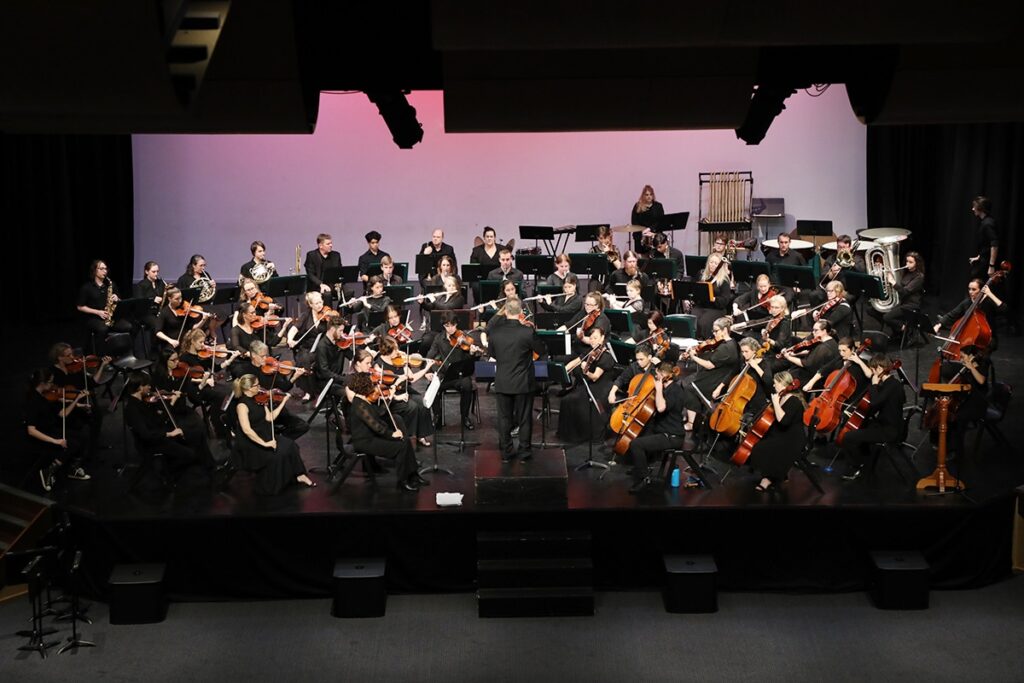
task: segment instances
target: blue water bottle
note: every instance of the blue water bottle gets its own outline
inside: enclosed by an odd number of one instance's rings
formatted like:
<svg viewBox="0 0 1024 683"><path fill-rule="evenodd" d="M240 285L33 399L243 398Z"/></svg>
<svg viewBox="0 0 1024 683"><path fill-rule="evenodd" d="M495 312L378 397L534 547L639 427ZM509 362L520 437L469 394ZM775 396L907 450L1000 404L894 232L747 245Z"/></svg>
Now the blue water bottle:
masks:
<svg viewBox="0 0 1024 683"><path fill-rule="evenodd" d="M680 472L678 467L674 468L671 474L671 487L676 488L680 487Z"/></svg>

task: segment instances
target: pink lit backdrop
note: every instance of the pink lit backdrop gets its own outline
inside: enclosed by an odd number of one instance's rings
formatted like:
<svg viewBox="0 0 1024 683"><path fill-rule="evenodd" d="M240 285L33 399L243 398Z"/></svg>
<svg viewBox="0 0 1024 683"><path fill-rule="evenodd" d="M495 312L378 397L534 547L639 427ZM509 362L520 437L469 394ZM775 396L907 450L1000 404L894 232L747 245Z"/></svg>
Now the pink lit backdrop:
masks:
<svg viewBox="0 0 1024 683"><path fill-rule="evenodd" d="M317 232L330 232L347 265L366 249L362 234L373 228L384 234L382 248L409 264L434 227L443 227L461 262L467 259L473 238L486 224L496 227L500 239L517 238L519 224L628 223L631 208L645 182L653 185L667 212L691 211L690 225L675 241L684 252L695 252L699 171L752 170L755 196L786 198L787 230L798 218L834 220L837 233L865 226L865 128L854 119L843 88L836 85L815 99L802 92L792 97L760 146L746 146L730 131L631 132L524 134L444 134L441 92L418 92L409 97L425 129L424 141L411 150L398 150L374 107L362 94L322 96L317 131L311 136L195 135L138 135L133 138L135 197L135 263L158 259L165 277L178 277L192 252L205 254L214 277L231 281L249 256L249 242L259 238L267 244L269 255L286 274L293 263L295 245L312 250ZM778 223L768 226L772 236L783 226Z"/></svg>

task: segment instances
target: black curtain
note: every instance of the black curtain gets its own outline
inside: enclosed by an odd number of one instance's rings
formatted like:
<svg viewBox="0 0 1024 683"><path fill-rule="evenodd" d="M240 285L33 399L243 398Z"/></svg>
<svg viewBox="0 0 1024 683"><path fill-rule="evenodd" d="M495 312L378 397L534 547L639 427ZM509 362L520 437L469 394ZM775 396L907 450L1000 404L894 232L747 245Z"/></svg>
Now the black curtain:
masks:
<svg viewBox="0 0 1024 683"><path fill-rule="evenodd" d="M901 226L914 232L911 246L921 252L926 264L926 287L929 297L945 309L966 296L968 260L975 246L976 220L970 211L973 196L986 195L993 201L992 214L997 221L1000 241L999 258L1021 266L1022 241L1017 229L1024 218L1024 123L978 124L869 127L867 139L867 193L869 226ZM1024 276L1018 271L999 289L1011 310L1011 320L1017 320Z"/></svg>
<svg viewBox="0 0 1024 683"><path fill-rule="evenodd" d="M74 318L78 288L86 281L89 263L96 258L105 261L124 298L130 295L133 278L133 186L131 140L130 135L102 136L70 135L0 135L0 206L7 235L13 235L13 253L8 254L8 263L13 266L13 276L4 294L6 311L25 323L40 323Z"/></svg>

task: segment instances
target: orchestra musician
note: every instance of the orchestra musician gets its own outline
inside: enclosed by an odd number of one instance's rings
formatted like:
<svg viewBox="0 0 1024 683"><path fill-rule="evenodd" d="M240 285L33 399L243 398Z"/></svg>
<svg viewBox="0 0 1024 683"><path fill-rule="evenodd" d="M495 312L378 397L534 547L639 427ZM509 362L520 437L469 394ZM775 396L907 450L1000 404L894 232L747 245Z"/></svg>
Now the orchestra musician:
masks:
<svg viewBox="0 0 1024 683"><path fill-rule="evenodd" d="M734 319L742 316L747 320L757 320L769 317L769 305L771 297L782 293L780 288L772 284L768 275L763 273L756 277L754 288L734 298L732 310ZM787 298L787 308L789 302Z"/></svg>
<svg viewBox="0 0 1024 683"><path fill-rule="evenodd" d="M844 287L844 294L852 303L856 298L845 294L847 281L846 273L851 270L862 273L867 272L865 261L861 253L853 251L853 241L850 235L839 235L836 242L837 252L824 261L822 269L825 273L823 280L827 283L840 282ZM819 290L812 298L812 303L820 303L823 299ZM843 262L847 263L852 262L852 266L846 267L842 266Z"/></svg>
<svg viewBox="0 0 1024 683"><path fill-rule="evenodd" d="M270 297L266 297L262 292L258 283L252 279L246 278L241 281L239 291L239 304L250 303L254 306L257 313L267 318L283 308L278 304L270 301ZM232 320L233 325L238 325L238 311L236 310Z"/></svg>
<svg viewBox="0 0 1024 683"><path fill-rule="evenodd" d="M920 312L924 290L925 263L919 252L914 251L906 253L904 271L899 282L896 281L895 273L890 271L885 276L890 285L892 285L899 298L899 304L882 316L883 331L892 330L894 335L899 334L905 327L908 312Z"/></svg>
<svg viewBox="0 0 1024 683"><path fill-rule="evenodd" d="M622 256L622 267L611 273L609 280L610 286L614 289L615 285L620 284L626 284L632 280L639 280L642 286L647 286L650 281L649 275L638 270L638 256L636 252L632 251L627 251Z"/></svg>
<svg viewBox="0 0 1024 683"><path fill-rule="evenodd" d="M517 283L512 280L505 280L500 283L499 292L499 298L504 300L499 307L498 300L492 300L481 305L481 318L486 317L487 324L486 328L489 332L493 323L504 317L505 311L505 306L510 298L519 298L519 292Z"/></svg>
<svg viewBox="0 0 1024 683"><path fill-rule="evenodd" d="M610 333L611 326L610 321L603 312L604 306L603 296L597 292L591 292L583 297L583 308L571 319L564 325L559 326L558 331L564 331L574 327L577 340L581 342L586 342L586 338L593 329L600 329L605 337Z"/></svg>
<svg viewBox="0 0 1024 683"><path fill-rule="evenodd" d="M712 328L714 345L710 352L705 351L706 357L698 353L684 352L684 359L692 360L698 367L697 372L689 377L683 386L684 398L684 405L686 409L686 431L692 431L697 414L706 412L707 400L720 384L728 384L729 379L737 372L739 365L739 356L737 344L731 337L731 317L721 317L714 321Z"/></svg>
<svg viewBox="0 0 1024 683"><path fill-rule="evenodd" d="M256 484L258 492L264 494L278 494L295 482L311 488L316 485L308 476L297 444L285 435L278 434L272 424L283 410L288 400L287 395L276 401L262 404L256 398L262 391L255 375L245 375L234 381L236 432L236 448L241 468L257 472Z"/></svg>
<svg viewBox="0 0 1024 683"><path fill-rule="evenodd" d="M185 271L178 279L176 283L179 290L184 290L194 288L200 288L202 291L197 299L200 303L204 303L213 295L208 293L210 288L215 286L216 284L212 277L206 272L206 259L200 254L194 254L190 259ZM203 293L207 293L205 297Z"/></svg>
<svg viewBox="0 0 1024 683"><path fill-rule="evenodd" d="M978 310L985 316L988 321L994 321L994 314L1006 311L1006 305L984 281L976 278L971 280L968 284L967 297L949 312L939 316L938 321L932 329L937 335L942 327L952 328L976 300L984 296L983 300L978 304ZM988 349L989 355L998 349L998 343L995 325L990 322L992 336Z"/></svg>
<svg viewBox="0 0 1024 683"><path fill-rule="evenodd" d="M295 386L295 382L309 372L304 368L298 368L286 374L276 371L264 373L263 369L269 359L272 364L276 359L270 357L270 351L266 344L255 339L249 346L249 358L240 360L234 374L238 377L249 375L255 376L263 389L276 389L289 394ZM278 433L296 441L310 429L306 420L299 418L282 405L274 421Z"/></svg>
<svg viewBox="0 0 1024 683"><path fill-rule="evenodd" d="M743 414L754 416L758 414L768 402L773 387L772 380L774 376L770 363L763 357L758 357L757 353L762 347L762 343L753 337L744 337L738 341L741 362L741 372L744 366L749 368L755 381L755 392L748 402ZM718 384L712 392L711 398L715 400L722 399L729 387L731 379Z"/></svg>
<svg viewBox="0 0 1024 683"><path fill-rule="evenodd" d="M868 393L870 404L864 423L860 428L846 433L840 450L846 457L852 470L850 474L844 475L843 480L851 481L858 478L870 454L870 445L876 443L888 443L898 439L904 430L903 407L905 398L903 384L892 372L894 365L892 359L882 353L875 353L865 367L871 378ZM857 365L865 366L860 359L851 357Z"/></svg>
<svg viewBox="0 0 1024 683"><path fill-rule="evenodd" d="M791 238L789 234L783 233L778 236L778 248L770 250L764 258L774 272L775 266L780 264L784 265L803 266L807 265L805 257L798 252L791 250Z"/></svg>
<svg viewBox="0 0 1024 683"><path fill-rule="evenodd" d="M54 486L57 475L67 469L69 478L87 480L91 478L81 466L80 462L86 441L81 429L71 427L69 418L84 407L85 393L80 393L73 399L65 399L67 393L53 381L53 371L49 368L43 368L32 373L24 421L29 439L27 450L40 467L39 472L41 487L48 493Z"/></svg>
<svg viewBox="0 0 1024 683"><path fill-rule="evenodd" d="M238 280L241 285L245 279L249 279L259 283L264 282L271 278L278 277L275 264L266 259L266 248L264 243L260 240L256 240L251 243L250 248L252 258L240 267Z"/></svg>
<svg viewBox="0 0 1024 683"><path fill-rule="evenodd" d="M469 261L480 265L485 272L492 270L500 267L500 252L508 249L503 245L496 243L496 233L493 227L487 226L482 231L483 244L472 249Z"/></svg>
<svg viewBox="0 0 1024 683"><path fill-rule="evenodd" d="M321 385L333 380L330 391L332 395L338 398L344 398L346 382L343 372L344 368L345 356L344 351L336 344L341 340L344 333L344 322L340 316L332 315L326 319L323 338L316 344L315 353L314 375ZM369 356L365 349L357 349L356 353L361 351Z"/></svg>
<svg viewBox="0 0 1024 683"><path fill-rule="evenodd" d="M840 359L854 380L857 388L851 397L851 401L856 401L869 384L870 371L860 355L855 341L850 337L842 337L837 342ZM811 392L818 388L818 384L830 374L831 370L826 374L819 370L801 387L804 392Z"/></svg>
<svg viewBox="0 0 1024 683"><path fill-rule="evenodd" d="M769 321L761 328L761 340L770 344L773 353L777 352L789 345L793 336L792 325L786 300L784 296L780 294L772 296L769 300Z"/></svg>
<svg viewBox="0 0 1024 683"><path fill-rule="evenodd" d="M543 284L554 286L562 286L569 275L572 275L571 270L571 259L567 254L561 253L554 258L555 271L546 278Z"/></svg>
<svg viewBox="0 0 1024 683"><path fill-rule="evenodd" d="M288 328L286 343L292 350L294 363L300 367L307 368L312 367L314 361L313 350L314 346L325 330L327 317L334 312L325 306L322 294L318 291L307 292L305 299L307 307L299 318L297 323ZM295 381L296 385L304 391L303 402L310 400L311 394L315 392L312 374L304 374Z"/></svg>
<svg viewBox="0 0 1024 683"><path fill-rule="evenodd" d="M826 285L825 292L826 300L823 306L812 314L815 320L827 320L837 336L852 336L855 323L852 306L846 295L845 285L840 280L833 280Z"/></svg>
<svg viewBox="0 0 1024 683"><path fill-rule="evenodd" d="M510 280L518 283L523 281L524 274L514 267L512 254L509 249L504 248L499 251L499 265L488 273L487 279L492 280Z"/></svg>
<svg viewBox="0 0 1024 683"><path fill-rule="evenodd" d="M444 311L461 310L466 308L466 299L462 291L462 283L456 275L443 276L442 281L444 292L431 295L420 294L417 298L422 310L426 311L427 315L424 319L424 323L434 311ZM424 332L421 342L421 348L429 349L434 339L435 333L426 329L426 323L420 327Z"/></svg>
<svg viewBox="0 0 1024 683"><path fill-rule="evenodd" d="M158 319L156 337L174 348L178 347L184 334L195 327L202 327L208 318L204 314L197 317L180 313L184 304L182 291L173 286L166 290L166 305L161 309Z"/></svg>
<svg viewBox="0 0 1024 683"><path fill-rule="evenodd" d="M246 355L252 341L260 340L272 347L279 345L283 340L288 323L288 319L282 319L283 328L274 326L268 323L260 325L259 321L262 317L252 303L247 302L240 305L237 312L238 323L231 328L228 347Z"/></svg>
<svg viewBox="0 0 1024 683"><path fill-rule="evenodd" d="M544 309L558 314L570 314L575 315L582 310L583 299L578 292L578 277L574 274L568 273L562 286L563 296L559 297L552 295L539 295L538 299Z"/></svg>
<svg viewBox="0 0 1024 683"><path fill-rule="evenodd" d="M435 256L435 265L428 277L438 273L439 263L442 257L447 256L450 260L451 269L448 274L455 274L457 267L457 260L454 249L451 245L444 243L444 233L442 229L436 228L432 233L431 240L423 244L420 249L419 253L423 255L431 255ZM425 282L426 278L420 281L421 287Z"/></svg>
<svg viewBox="0 0 1024 683"><path fill-rule="evenodd" d="M631 224L645 227L642 232L633 233L633 251L644 253L650 250L654 232L664 218L664 209L661 203L656 200L654 188L650 185L644 185L640 195L631 212Z"/></svg>
<svg viewBox="0 0 1024 683"><path fill-rule="evenodd" d="M577 379L568 393L560 399L557 435L560 440L570 444L601 440L607 427L609 416L605 398L609 395L613 382L611 372L615 365L615 361L607 350L605 328L594 325L586 338L587 350L564 366L570 378L578 367L582 381ZM591 397L600 406L595 409Z"/></svg>
<svg viewBox="0 0 1024 683"><path fill-rule="evenodd" d="M395 266L394 261L390 255L381 256L380 265L382 271L380 276L385 286L399 285L404 283L402 277L395 272Z"/></svg>
<svg viewBox="0 0 1024 683"><path fill-rule="evenodd" d="M371 331L371 336L374 340L378 340L388 337L394 339L399 347L403 346L409 342L395 339L395 334L400 333L407 337L411 335L411 331L405 327L402 321L402 310L393 304L389 304L385 309L385 321L380 324Z"/></svg>
<svg viewBox="0 0 1024 683"><path fill-rule="evenodd" d="M706 337L711 336L713 322L726 312L731 310L732 291L733 285L731 269L727 260L721 255L712 253L708 258L705 267L700 276L700 281L712 283L714 300L705 305L694 306L692 312L697 318L696 328L698 337Z"/></svg>
<svg viewBox="0 0 1024 683"><path fill-rule="evenodd" d="M522 323L519 318L524 312L523 304L514 294L506 300L501 317L496 315L490 328L489 354L495 359L495 375L493 389L497 401L498 435L499 448L504 462L509 462L517 456L524 462L532 457L533 398L537 388L532 354L538 350L539 343L533 328ZM513 449L512 432L514 427L518 427L518 449Z"/></svg>
<svg viewBox="0 0 1024 683"><path fill-rule="evenodd" d="M365 239L368 247L366 252L359 256L358 265L359 279L365 283L369 281L370 277L368 273L369 267L374 264L379 263L384 256L390 256L387 252L379 249L380 242L382 238L381 234L377 230L372 230L366 234Z"/></svg>
<svg viewBox="0 0 1024 683"><path fill-rule="evenodd" d="M356 450L374 458L379 458L396 461L397 489L414 492L427 482L418 475L415 454L412 444L407 440L398 417L388 412L385 406L376 401L376 387L367 373L356 373L348 376L346 384L353 397L348 414L348 422L351 434L351 444Z"/></svg>
<svg viewBox="0 0 1024 683"><path fill-rule="evenodd" d="M158 318L162 306L165 302L166 293L169 286L160 277L160 265L154 261L147 261L144 266L144 278L134 285L132 294L133 298L150 300L152 302L147 311L138 317L137 321L145 330L154 335L159 326Z"/></svg>
<svg viewBox="0 0 1024 683"><path fill-rule="evenodd" d="M610 308L630 311L636 313L643 313L647 311L648 307L647 303L642 297L642 285L639 280L636 279L626 282L626 296L623 298L617 297L613 294L607 293L603 295L608 302Z"/></svg>
<svg viewBox="0 0 1024 683"><path fill-rule="evenodd" d="M444 255L437 260L436 271L432 276L426 278L421 284L426 285L442 285L445 277L457 277L456 266L456 260L452 256Z"/></svg>
<svg viewBox="0 0 1024 683"><path fill-rule="evenodd" d="M342 265L340 253L333 251L333 240L330 234L320 233L316 237L317 247L306 254L304 267L309 285L313 291L319 291L322 295L326 304L330 306L333 300L333 294L332 287L323 281L325 271L340 269Z"/></svg>
<svg viewBox="0 0 1024 683"><path fill-rule="evenodd" d="M169 346L162 346L157 353L157 359L151 368L151 380L155 388L169 394L173 397L179 394L186 397L188 401L175 399L168 402L174 415L180 426L191 431L203 429L201 422L189 404L204 408L216 433L223 435L226 424L223 420L223 407L231 392L230 387L216 382L209 368L213 367L215 372L222 369L209 361L200 359L193 354L179 354L177 350ZM189 371L182 377L176 377L172 374L183 364L187 367L192 366L205 368L204 372L196 378ZM200 346L202 343L202 330L192 330L200 336ZM190 336L186 336L183 347Z"/></svg>
<svg viewBox="0 0 1024 683"><path fill-rule="evenodd" d="M655 356L649 343L645 342L637 345L634 351L634 360L625 367L615 380L608 394L607 399L608 405L616 404L620 392L627 397L630 383L634 377L648 371L660 360Z"/></svg>
<svg viewBox="0 0 1024 683"><path fill-rule="evenodd" d="M482 348L474 342L468 344L468 350L458 343L459 338L465 336L458 328L458 318L453 311L447 310L442 313L442 334L436 334L424 358L445 361L437 371L432 370L426 374L427 379L432 379L436 371L445 377L445 371L482 353ZM475 426L470 416L474 394L472 380L469 376L444 378L440 385L439 394L450 388L460 392L460 413L463 424L467 430L474 430ZM435 426L440 426L441 412L440 414L441 399L440 394L431 407L434 413Z"/></svg>
<svg viewBox="0 0 1024 683"><path fill-rule="evenodd" d="M949 451L962 456L966 455L964 441L969 426L984 418L988 408L987 381L991 367L991 363L987 350L983 352L976 349L961 349L958 361L942 363L940 377L942 382L970 385L970 390L955 399L955 409L951 408L947 419L949 446ZM924 422L928 425L927 414Z"/></svg>
<svg viewBox="0 0 1024 683"><path fill-rule="evenodd" d="M435 432L430 410L425 407L418 395L414 396L410 392L410 385L417 381L429 371L427 366L417 373L412 372L400 353L398 343L385 333L379 340L379 353L372 363L385 375L395 378L395 382L389 385L390 397L380 399L389 401L392 414L400 417L404 423L406 436L414 447L418 444L425 447L431 446L430 438Z"/></svg>
<svg viewBox="0 0 1024 683"><path fill-rule="evenodd" d="M111 305L119 301L117 285L108 277L108 266L103 260L94 260L89 267L90 280L83 284L79 291L76 310L83 315L87 329L101 341L105 340L108 333L126 333L132 330L131 323L123 319L110 322L114 314Z"/></svg>
<svg viewBox="0 0 1024 683"><path fill-rule="evenodd" d="M605 254L609 262L609 269L613 271L623 268L623 263L618 249L613 242L613 234L608 225L601 225L598 230L596 243L590 248L590 253L601 253Z"/></svg>
<svg viewBox="0 0 1024 683"><path fill-rule="evenodd" d="M970 270L970 277L984 280L996 271L999 243L995 220L991 215L991 200L984 196L977 196L972 200L971 211L978 220L975 243L976 243L975 254L969 258Z"/></svg>
<svg viewBox="0 0 1024 683"><path fill-rule="evenodd" d="M80 369L75 367L77 363L83 363L83 358L76 358L70 345L59 341L51 347L48 355L51 362L51 369L54 384L59 388L70 387L81 391L83 395L82 408L72 413L71 420L72 428L86 430L87 438L85 456L87 461L91 461L95 455L99 445L105 411L100 409L94 404L96 387L100 385L105 371L112 359L108 356L101 357L100 362L95 371L90 374L83 364Z"/></svg>
<svg viewBox="0 0 1024 683"><path fill-rule="evenodd" d="M831 325L827 320L822 319L814 323L811 337L814 342L813 347L804 355L798 356L788 349L783 349L783 358L793 366L800 369L791 373L805 385L817 372L826 376L841 363L838 347Z"/></svg>
<svg viewBox="0 0 1024 683"><path fill-rule="evenodd" d="M773 377L773 389L770 398L776 419L769 428L765 436L754 445L747 462L752 469L762 475L760 482L755 486L755 490L762 492L774 489L787 480L789 471L797 456L801 452L806 440L806 434L803 423L803 413L807 406L800 392L794 391L783 395L793 381L792 375L784 369Z"/></svg>
<svg viewBox="0 0 1024 683"><path fill-rule="evenodd" d="M676 263L676 273L677 277L681 277L685 271L685 261L683 253L671 245L666 234L660 232L655 234L653 239L654 251L650 254L650 258L666 259Z"/></svg>
<svg viewBox="0 0 1024 683"><path fill-rule="evenodd" d="M639 436L631 441L628 451L633 463L632 474L632 484L629 490L630 494L637 494L650 484L649 463L651 456L655 457L665 450L680 448L684 445L685 431L682 415L684 403L683 391L677 380L680 370L675 364L664 363L657 366L655 373L655 406L657 413Z"/></svg>
<svg viewBox="0 0 1024 683"><path fill-rule="evenodd" d="M350 301L351 306L355 312L353 316L353 325L358 329L363 329L367 327L370 313L379 313L384 311L392 302L389 296L385 295L385 283L380 275L374 275L367 280L367 292L364 296Z"/></svg>

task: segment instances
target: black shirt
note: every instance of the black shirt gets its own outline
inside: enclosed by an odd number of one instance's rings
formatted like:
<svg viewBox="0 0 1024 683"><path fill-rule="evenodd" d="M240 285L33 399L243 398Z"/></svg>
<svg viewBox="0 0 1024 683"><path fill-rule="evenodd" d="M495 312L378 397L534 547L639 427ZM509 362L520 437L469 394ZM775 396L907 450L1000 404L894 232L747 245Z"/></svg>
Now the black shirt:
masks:
<svg viewBox="0 0 1024 683"><path fill-rule="evenodd" d="M25 409L25 423L46 435L52 438L60 439L62 434L61 420L59 416L62 404L58 401L47 401L38 391L32 390Z"/></svg>
<svg viewBox="0 0 1024 683"><path fill-rule="evenodd" d="M978 223L978 230L976 234L976 253L986 270L991 263L990 260L991 256L990 249L999 245L996 223L992 216L987 215Z"/></svg>
<svg viewBox="0 0 1024 683"><path fill-rule="evenodd" d="M155 312L160 308L159 304L153 303L153 299L157 297L164 297L166 289L165 282L159 278L154 282L145 277L144 279L134 285L132 296L137 299L148 299L151 303L150 309Z"/></svg>
<svg viewBox="0 0 1024 683"><path fill-rule="evenodd" d="M801 254L792 250L788 251L785 256L781 256L778 251L773 249L766 255L765 260L771 267L774 272L774 266L781 264L784 265L803 266L807 265L805 257Z"/></svg>
<svg viewBox="0 0 1024 683"><path fill-rule="evenodd" d="M651 206L645 211L638 211L638 204L635 204L631 212L631 223L634 225L639 225L656 231L657 228L664 216L664 210L663 205L659 202L653 201ZM643 232L637 232L633 234L634 251L638 252L642 250L642 246Z"/></svg>
<svg viewBox="0 0 1024 683"><path fill-rule="evenodd" d="M380 262L382 258L389 255L388 253L382 250L378 250L376 254L372 253L369 249L361 255L358 260L359 275L367 274L366 273L371 265Z"/></svg>
<svg viewBox="0 0 1024 683"><path fill-rule="evenodd" d="M252 273L253 268L256 266L256 260L251 259L240 267L240 279L255 279ZM276 269L270 273L270 278L278 277ZM263 261L264 265L270 264L268 261Z"/></svg>
<svg viewBox="0 0 1024 683"><path fill-rule="evenodd" d="M493 256L488 255L485 249L485 245L481 245L473 248L470 258L470 262L479 264L482 266L489 266L491 269L500 267L499 253L507 247L496 243L496 248Z"/></svg>
<svg viewBox="0 0 1024 683"><path fill-rule="evenodd" d="M657 251L651 253L650 258L655 259L669 260L675 263L677 268L676 275L677 278L682 276L685 271L685 261L683 253L679 249L669 246L667 256Z"/></svg>
<svg viewBox="0 0 1024 683"><path fill-rule="evenodd" d="M626 284L635 279L640 281L641 285L645 286L649 284L649 278L647 274L638 270L631 276L624 268L613 271L610 276L610 284L613 286L612 291L618 295L620 292L615 289L613 285L622 284Z"/></svg>
<svg viewBox="0 0 1024 683"><path fill-rule="evenodd" d="M823 377L841 365L842 360L838 350L838 342L833 338L829 338L813 347L809 353L803 359L803 366L809 377L820 372Z"/></svg>
<svg viewBox="0 0 1024 683"><path fill-rule="evenodd" d="M525 274L513 267L506 273L502 271L500 267L497 267L489 272L487 278L489 280L497 280L501 281L508 280L514 282L521 282Z"/></svg>
<svg viewBox="0 0 1024 683"><path fill-rule="evenodd" d="M427 242L422 245L418 254L426 254L426 249L430 246L431 252L429 255L434 257L434 265L431 273L436 272L437 266L437 262L444 256L448 256L452 259L453 265L453 272L458 272L458 265L456 256L452 246L443 242L440 247L435 248L432 242Z"/></svg>
<svg viewBox="0 0 1024 683"><path fill-rule="evenodd" d="M872 385L869 389L870 407L867 417L875 417L879 425L895 434L901 433L904 427L903 412L904 397L903 386L899 379L891 373L886 379L876 385Z"/></svg>
<svg viewBox="0 0 1024 683"><path fill-rule="evenodd" d="M919 272L908 272L903 273L901 280L894 285L895 291L899 294L900 304L909 308L920 309L924 287L924 275Z"/></svg>
<svg viewBox="0 0 1024 683"><path fill-rule="evenodd" d="M177 316L169 306L165 306L161 311L158 318L157 330L161 332L165 335L173 339L181 340L186 332L196 325L199 320L198 318L194 319L189 316ZM182 330L183 326L185 329L184 333Z"/></svg>
<svg viewBox="0 0 1024 683"><path fill-rule="evenodd" d="M128 396L125 405L125 420L132 431L143 443L150 445L160 442L174 428L169 421L161 403L148 404L132 396Z"/></svg>
<svg viewBox="0 0 1024 683"><path fill-rule="evenodd" d="M656 413L649 428L649 434L664 434L681 436L685 434L684 428L683 415L684 400L682 387L678 382L674 381L663 388L663 395L666 405L665 411Z"/></svg>
<svg viewBox="0 0 1024 683"><path fill-rule="evenodd" d="M304 268L310 285L309 291L317 291L323 282L324 271L330 268L334 269L338 269L342 267L342 263L340 253L336 251L331 251L325 258L318 249L314 249L306 254Z"/></svg>
<svg viewBox="0 0 1024 683"><path fill-rule="evenodd" d="M833 330L834 337L839 338L851 336L851 332L854 321L852 307L847 301L843 301L830 310L824 317L829 323Z"/></svg>
<svg viewBox="0 0 1024 683"><path fill-rule="evenodd" d="M344 351L337 346L335 342L324 336L317 345L315 352L316 360L314 368L317 379L325 382L331 379L335 379L335 386L339 388L344 386L345 378L342 374L344 359Z"/></svg>
<svg viewBox="0 0 1024 683"><path fill-rule="evenodd" d="M94 279L84 283L80 289L77 300L77 305L99 310L104 310L107 303L108 287L112 287L115 295L119 294L116 284L111 280L106 281L101 285L97 286Z"/></svg>
<svg viewBox="0 0 1024 683"><path fill-rule="evenodd" d="M610 321L606 315L602 312L597 317L593 325L584 332L585 338L589 333L589 331L595 327L601 329L607 338L610 331ZM573 328L574 325L587 317L586 311L581 307L578 313L566 323L566 328ZM582 328L587 323L581 323L578 327ZM570 331L575 334L575 328Z"/></svg>

